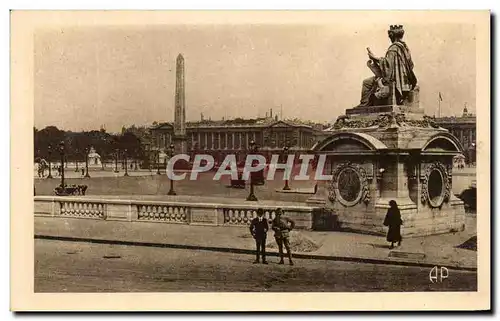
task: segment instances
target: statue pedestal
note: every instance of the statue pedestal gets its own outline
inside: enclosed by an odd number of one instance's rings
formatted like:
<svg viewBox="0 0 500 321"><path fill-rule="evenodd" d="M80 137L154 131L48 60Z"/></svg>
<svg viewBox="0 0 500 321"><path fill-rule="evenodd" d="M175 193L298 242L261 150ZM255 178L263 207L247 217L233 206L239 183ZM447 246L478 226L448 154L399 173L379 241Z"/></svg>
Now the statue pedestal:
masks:
<svg viewBox="0 0 500 321"><path fill-rule="evenodd" d="M385 233L386 229L382 224L391 200L396 200L403 219L402 233L406 236L417 236L451 232L463 230L465 223L463 202L457 199L452 193L452 179L453 157L463 151L457 139L446 130L435 125L431 118L417 112L404 112L404 106L390 106L389 112L382 112L386 106L378 106L372 109L339 117L334 126L328 130L329 136L313 147L317 154L327 154L326 170L333 176L331 181L324 182L317 194L307 202L321 204L320 199L324 198L324 207L337 215L341 228L379 233Z"/></svg>

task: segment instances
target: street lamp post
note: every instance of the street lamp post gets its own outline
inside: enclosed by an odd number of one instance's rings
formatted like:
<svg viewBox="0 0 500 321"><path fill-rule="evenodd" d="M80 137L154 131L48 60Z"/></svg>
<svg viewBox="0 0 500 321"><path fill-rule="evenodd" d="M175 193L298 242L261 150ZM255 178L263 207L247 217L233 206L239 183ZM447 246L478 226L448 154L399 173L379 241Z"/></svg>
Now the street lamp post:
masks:
<svg viewBox="0 0 500 321"><path fill-rule="evenodd" d="M129 176L128 172L127 159L127 149L124 149L124 160L125 168L125 172L124 176Z"/></svg>
<svg viewBox="0 0 500 321"><path fill-rule="evenodd" d="M288 146L284 146L286 147L283 147L283 152L287 163L289 147ZM283 190L290 190L288 177L286 180L285 178L285 184L283 188ZM284 170L283 175L286 175L287 170L285 167L285 172Z"/></svg>
<svg viewBox="0 0 500 321"><path fill-rule="evenodd" d="M105 170L105 166L106 162L105 157L102 157L101 159L100 157L101 165L101 171L104 171ZM104 152L102 152L100 153L104 156Z"/></svg>
<svg viewBox="0 0 500 321"><path fill-rule="evenodd" d="M64 151L65 149L64 142L61 141L59 144L59 148L61 159L61 187L63 188L65 187L64 176L65 173L64 168Z"/></svg>
<svg viewBox="0 0 500 321"><path fill-rule="evenodd" d="M119 149L115 149L115 167L114 172L117 173L119 172L118 167L118 163Z"/></svg>
<svg viewBox="0 0 500 321"><path fill-rule="evenodd" d="M169 191L167 195L176 195L176 192L174 190L173 180L174 179L170 178L170 187ZM170 157L171 159L174 155L175 151L175 147L172 143L170 146ZM171 170L174 171L174 168L172 163L172 167Z"/></svg>
<svg viewBox="0 0 500 321"><path fill-rule="evenodd" d="M79 150L77 149L75 149L75 161L76 165L75 172L78 172L79 171L78 162L78 156Z"/></svg>
<svg viewBox="0 0 500 321"><path fill-rule="evenodd" d="M470 152L469 159L469 166L472 167L476 162L476 143L472 141L471 146L469 150Z"/></svg>
<svg viewBox="0 0 500 321"><path fill-rule="evenodd" d="M152 166L151 152L151 148L149 144L147 145L146 146L146 155L145 160L144 160L150 172L151 172ZM146 161L147 159L147 163Z"/></svg>
<svg viewBox="0 0 500 321"><path fill-rule="evenodd" d="M156 153L157 157L156 156L157 170L157 175L161 175L160 168L160 152L159 149Z"/></svg>
<svg viewBox="0 0 500 321"><path fill-rule="evenodd" d="M85 151L85 161L86 173L84 177L86 178L90 178L88 164L88 162L89 148L86 148Z"/></svg>
<svg viewBox="0 0 500 321"><path fill-rule="evenodd" d="M51 160L52 148L50 144L48 147L48 159L49 173L47 177L48 178L53 178L51 174Z"/></svg>
<svg viewBox="0 0 500 321"><path fill-rule="evenodd" d="M250 176L250 192L246 200L249 201L258 201L258 200L254 193L254 181L253 176L255 176L251 174L253 174L251 171ZM253 140L250 142L251 152L255 152L257 151L257 147L254 141Z"/></svg>

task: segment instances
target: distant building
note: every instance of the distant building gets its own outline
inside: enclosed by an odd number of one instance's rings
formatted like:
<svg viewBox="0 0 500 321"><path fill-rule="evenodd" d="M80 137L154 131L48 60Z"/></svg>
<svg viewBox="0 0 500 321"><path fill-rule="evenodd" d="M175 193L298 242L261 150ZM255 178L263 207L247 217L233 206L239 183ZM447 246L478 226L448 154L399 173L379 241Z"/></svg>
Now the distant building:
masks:
<svg viewBox="0 0 500 321"><path fill-rule="evenodd" d="M186 152L191 155L191 161L194 154L208 154L213 156L216 162L220 162L229 154L236 154L238 160L242 160L249 151L251 146L250 142L254 141L259 150L260 154L265 156L269 160L272 154L282 153L285 146L289 148L287 153L295 153L309 151L316 141L316 134L322 131L310 123L306 123L296 120L290 121L278 120L278 116L273 117L272 108L265 118L249 119L238 118L231 120L212 121L210 116L206 119L201 112L201 121L191 122L186 122L185 85L184 67L186 63L182 54L179 54L176 61L176 83L174 121L170 123L162 123L156 124L150 128L151 142L141 142L145 148L149 165L166 163L171 145L175 148L176 153Z"/></svg>
<svg viewBox="0 0 500 321"><path fill-rule="evenodd" d="M227 154L236 154L239 160L243 159L250 148L250 142L254 141L259 148L260 153L270 160L270 155L282 153L283 147L287 146L290 153L309 151L316 141L315 136L323 129L311 124L301 123L296 120L292 121L278 120L277 118L265 117L267 118L247 119L239 119L214 121L205 119L195 122L186 122L187 149L189 155L205 153L212 155L216 161L222 161ZM150 128L152 138L150 151L154 154L168 150L168 148L173 142L174 127L173 123L162 123Z"/></svg>
<svg viewBox="0 0 500 321"><path fill-rule="evenodd" d="M469 164L471 163L475 163L476 159L475 160L476 138L477 140L476 131L476 115L468 112L467 107L464 107L462 115L458 117L454 116L446 117L436 118L436 123L440 126L450 131L461 143L464 149L465 153L465 162Z"/></svg>

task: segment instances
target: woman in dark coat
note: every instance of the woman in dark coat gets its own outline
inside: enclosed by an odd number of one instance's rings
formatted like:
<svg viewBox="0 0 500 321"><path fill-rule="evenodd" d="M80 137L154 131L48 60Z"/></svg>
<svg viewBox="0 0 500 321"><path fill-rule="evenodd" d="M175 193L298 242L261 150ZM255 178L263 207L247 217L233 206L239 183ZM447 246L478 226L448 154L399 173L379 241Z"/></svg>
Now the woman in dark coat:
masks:
<svg viewBox="0 0 500 321"><path fill-rule="evenodd" d="M394 249L394 243L398 241L398 246L400 246L402 240L400 228L403 223L401 217L397 204L393 199L389 203L390 207L387 212L384 222L384 226L388 226L389 228L387 235L387 241L391 243L390 249Z"/></svg>

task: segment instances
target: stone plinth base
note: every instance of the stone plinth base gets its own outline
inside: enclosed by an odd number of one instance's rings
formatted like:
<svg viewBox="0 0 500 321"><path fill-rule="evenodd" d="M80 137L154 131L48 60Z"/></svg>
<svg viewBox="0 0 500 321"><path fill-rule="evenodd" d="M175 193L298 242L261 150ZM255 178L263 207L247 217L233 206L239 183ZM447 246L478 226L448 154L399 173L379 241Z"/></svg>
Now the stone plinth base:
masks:
<svg viewBox="0 0 500 321"><path fill-rule="evenodd" d="M175 154L186 154L187 152L187 136L183 135L174 135L173 139L173 143L175 147Z"/></svg>
<svg viewBox="0 0 500 321"><path fill-rule="evenodd" d="M310 206L315 206L324 208L326 206L328 197L328 193L327 188L328 182L324 181L318 181L316 185L316 191L311 197L306 200L306 204Z"/></svg>
<svg viewBox="0 0 500 321"><path fill-rule="evenodd" d="M314 188L292 189L294 188L288 190L280 189L276 189L275 191L276 193L293 194L310 195L314 195Z"/></svg>
<svg viewBox="0 0 500 321"><path fill-rule="evenodd" d="M457 199L451 200L448 205L442 208L420 208L409 199L395 199L398 204L403 222L401 229L401 233L403 237L414 237L457 232L465 230L465 211L463 206L463 202ZM338 217L340 229L356 231L364 233L383 235L387 233L387 227L383 226L383 222L388 209L388 203L391 199L378 199L375 205L374 211L370 213L356 212L352 212L347 215L342 215Z"/></svg>
<svg viewBox="0 0 500 321"><path fill-rule="evenodd" d="M421 118L425 111L421 108L398 105L397 106L393 105L385 105L383 106L375 106L357 107L351 108L346 110L346 115L349 116L363 115L364 116L370 116L387 113L392 113L419 114Z"/></svg>
<svg viewBox="0 0 500 321"><path fill-rule="evenodd" d="M325 167L332 176L331 181L323 183L316 194L308 200L308 204L322 206L338 218L339 228L379 234L386 234L387 228L382 225L391 199L395 200L400 210L404 224L402 228L403 236L419 236L460 231L465 227L465 213L463 203L452 195L453 157L463 152L460 142L446 130L436 125L433 118L425 116L417 105L407 106L387 106L358 107L346 110L346 116L340 116L332 127L325 131L330 135L314 146L313 150L318 154L325 154L327 161Z"/></svg>

